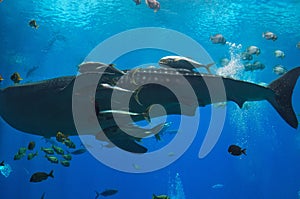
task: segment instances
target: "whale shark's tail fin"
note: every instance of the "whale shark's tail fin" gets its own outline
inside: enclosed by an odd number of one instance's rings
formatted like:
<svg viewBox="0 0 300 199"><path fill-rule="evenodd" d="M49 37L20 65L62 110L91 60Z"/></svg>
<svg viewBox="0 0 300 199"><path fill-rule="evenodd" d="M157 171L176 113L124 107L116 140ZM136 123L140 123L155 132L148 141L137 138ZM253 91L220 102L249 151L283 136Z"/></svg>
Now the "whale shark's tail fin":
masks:
<svg viewBox="0 0 300 199"><path fill-rule="evenodd" d="M298 121L295 113L292 106L292 93L298 78L300 75L300 66L289 71L285 74L271 83L268 87L274 91L275 95L275 97L268 99L268 100L287 123L294 128L298 128Z"/></svg>

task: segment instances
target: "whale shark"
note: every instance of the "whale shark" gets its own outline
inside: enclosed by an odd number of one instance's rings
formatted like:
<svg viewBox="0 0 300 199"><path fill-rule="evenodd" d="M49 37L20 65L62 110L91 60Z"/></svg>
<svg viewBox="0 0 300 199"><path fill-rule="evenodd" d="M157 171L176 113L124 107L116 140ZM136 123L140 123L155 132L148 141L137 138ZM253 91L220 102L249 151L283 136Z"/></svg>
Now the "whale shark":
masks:
<svg viewBox="0 0 300 199"><path fill-rule="evenodd" d="M91 114L97 118L101 128L101 132L95 127L91 126L87 123L81 133L94 135L100 138L99 133L103 133L116 146L124 150L135 153L146 153L147 149L139 143L140 139L147 135L136 136L129 135L120 128L118 128L113 116L120 112L120 118L127 111L134 121L146 120L153 104L159 104L165 108L165 114L194 115L196 108L205 106L213 103L233 101L241 108L246 101L258 101L267 100L276 110L282 118L286 122L293 128L298 128L298 121L292 106L292 96L295 85L300 74L300 67L296 67L272 82L267 87L256 84L217 75L203 74L196 72L180 72L171 68L139 68L131 70L122 70L94 71L80 74L76 76L65 76L32 83L10 86L0 90L0 116L12 127L23 132L46 137L54 137L58 131L71 135L78 135L73 113L74 107L74 95L79 96L79 100L89 100L93 110ZM75 81L81 78L88 79L101 73L101 77L92 96L87 93L88 87L75 90ZM186 91L187 83L193 91L194 98ZM225 96L218 95L221 81ZM126 97L130 100L128 104L123 104L121 99ZM112 95L115 91L121 97L113 99ZM168 88L169 84L177 89L177 93ZM162 112L157 112L154 117L162 116ZM112 106L112 102L118 105L116 109ZM94 63L83 63L87 65L91 64L98 65ZM123 124L128 127L133 125Z"/></svg>

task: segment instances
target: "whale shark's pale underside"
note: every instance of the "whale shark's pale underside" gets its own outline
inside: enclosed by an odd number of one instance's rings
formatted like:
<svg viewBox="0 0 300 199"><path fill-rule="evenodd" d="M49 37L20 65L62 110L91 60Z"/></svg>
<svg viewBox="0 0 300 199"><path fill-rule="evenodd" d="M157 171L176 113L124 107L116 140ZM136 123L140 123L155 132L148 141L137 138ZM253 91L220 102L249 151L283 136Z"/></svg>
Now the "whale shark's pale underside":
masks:
<svg viewBox="0 0 300 199"><path fill-rule="evenodd" d="M219 102L233 101L241 108L246 101L254 101L267 100L277 111L284 120L293 128L298 128L297 118L292 106L292 95L294 87L300 74L300 66L291 70L273 82L267 87L247 82L215 75L210 75L164 68L142 68L125 71L112 70L87 72L76 76L61 77L34 83L11 86L0 91L0 114L3 119L14 128L27 133L50 137L55 136L58 130L68 135L77 135L78 131L74 123L72 103L74 107L74 94L80 100L90 101L93 112L101 126L101 132L95 127L89 126L87 121L81 133L94 135L98 138L105 137L100 135L104 133L113 144L127 151L138 153L144 153L148 150L137 142L147 135L139 135L138 138L127 134L119 128L112 116L113 112L122 114L127 112L135 122L147 119L149 108L154 104L159 104L164 107L168 115L172 114L193 115L197 107ZM92 79L100 74L101 78L94 91L94 96L90 96L88 88L74 88L75 81L81 78ZM188 83L194 92L194 99L185 88ZM131 96L128 104L122 104L122 99ZM118 110L112 110L112 101L119 106ZM112 98L113 91L119 94L120 98ZM124 124L125 128L131 128L132 124ZM176 88L178 92L174 93L169 87ZM218 96L218 93L226 93L223 95ZM156 116L162 116L158 112Z"/></svg>

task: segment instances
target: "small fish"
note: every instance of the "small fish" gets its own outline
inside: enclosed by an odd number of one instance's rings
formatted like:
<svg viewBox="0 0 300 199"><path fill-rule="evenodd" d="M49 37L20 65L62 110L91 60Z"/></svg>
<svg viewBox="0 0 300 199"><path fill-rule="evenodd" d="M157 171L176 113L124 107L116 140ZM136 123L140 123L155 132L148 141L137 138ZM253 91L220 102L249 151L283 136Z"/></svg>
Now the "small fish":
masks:
<svg viewBox="0 0 300 199"><path fill-rule="evenodd" d="M61 132L57 132L56 136L56 140L59 142L64 142L65 140L69 140L68 136L64 134Z"/></svg>
<svg viewBox="0 0 300 199"><path fill-rule="evenodd" d="M64 140L63 143L69 148L71 148L75 149L76 147L75 143L70 140Z"/></svg>
<svg viewBox="0 0 300 199"><path fill-rule="evenodd" d="M105 196L104 197L113 195L117 193L118 191L119 190L112 189L108 189L100 193L100 195ZM100 197L98 196L99 194L96 190L96 199L97 197L97 196Z"/></svg>
<svg viewBox="0 0 300 199"><path fill-rule="evenodd" d="M71 152L71 154L76 155L82 154L86 152L87 150L84 148L80 148L82 149L78 149L76 150Z"/></svg>
<svg viewBox="0 0 300 199"><path fill-rule="evenodd" d="M267 31L269 32L264 32L262 35L262 37L268 40L271 40L276 41L278 37L277 36L277 35L272 32L271 32Z"/></svg>
<svg viewBox="0 0 300 199"><path fill-rule="evenodd" d="M160 3L156 0L145 0L145 2L149 8L154 10L154 12L157 12L160 8Z"/></svg>
<svg viewBox="0 0 300 199"><path fill-rule="evenodd" d="M60 162L63 166L68 167L70 166L70 162L67 160L61 160Z"/></svg>
<svg viewBox="0 0 300 199"><path fill-rule="evenodd" d="M40 67L36 66L33 66L35 67L30 68L27 72L25 77L27 78L31 76L32 74L33 72L34 74L34 70L35 71Z"/></svg>
<svg viewBox="0 0 300 199"><path fill-rule="evenodd" d="M33 150L34 149L36 144L34 143L36 142L32 141L30 142L29 142L28 146L28 150Z"/></svg>
<svg viewBox="0 0 300 199"><path fill-rule="evenodd" d="M5 166L5 164L3 160L0 164L0 166Z"/></svg>
<svg viewBox="0 0 300 199"><path fill-rule="evenodd" d="M284 52L280 50L275 50L274 53L277 58L279 58L283 59L285 56Z"/></svg>
<svg viewBox="0 0 300 199"><path fill-rule="evenodd" d="M1 74L0 77L0 83L4 80Z"/></svg>
<svg viewBox="0 0 300 199"><path fill-rule="evenodd" d="M14 155L14 160L19 160L25 156L25 154L20 154L18 153Z"/></svg>
<svg viewBox="0 0 300 199"><path fill-rule="evenodd" d="M253 64L255 70L263 70L265 67L265 65L258 61L255 61Z"/></svg>
<svg viewBox="0 0 300 199"><path fill-rule="evenodd" d="M38 29L39 25L37 24L36 20L33 20L29 21L29 26L33 28Z"/></svg>
<svg viewBox="0 0 300 199"><path fill-rule="evenodd" d="M44 191L41 197L41 199L44 199L45 198L45 194L46 194Z"/></svg>
<svg viewBox="0 0 300 199"><path fill-rule="evenodd" d="M231 155L238 156L243 155L241 154L247 155L246 153L246 149L242 149L242 148L236 145L230 145L228 149L228 151Z"/></svg>
<svg viewBox="0 0 300 199"><path fill-rule="evenodd" d="M23 155L24 154L26 153L27 148L23 147L21 147L18 151L18 153Z"/></svg>
<svg viewBox="0 0 300 199"><path fill-rule="evenodd" d="M288 70L283 66L281 65L277 65L273 67L273 72L278 75L282 75L286 73Z"/></svg>
<svg viewBox="0 0 300 199"><path fill-rule="evenodd" d="M37 153L29 153L27 157L28 160L30 160L34 158L34 157L38 155L38 151L35 152Z"/></svg>
<svg viewBox="0 0 300 199"><path fill-rule="evenodd" d="M12 74L10 78L15 84L16 84L23 80L18 72L16 72Z"/></svg>
<svg viewBox="0 0 300 199"><path fill-rule="evenodd" d="M265 67L265 65L258 61L256 61L253 63L248 62L244 64L245 71L252 71L250 72L257 70L263 70Z"/></svg>
<svg viewBox="0 0 300 199"><path fill-rule="evenodd" d="M153 194L152 197L152 199L170 199L170 197L166 195L157 195Z"/></svg>
<svg viewBox="0 0 300 199"><path fill-rule="evenodd" d="M53 174L53 170L50 170L52 171L48 174L44 172L37 172L32 175L30 179L30 182L40 182L47 179L49 177L50 177L54 178Z"/></svg>
<svg viewBox="0 0 300 199"><path fill-rule="evenodd" d="M244 60L249 60L249 61L253 59L253 56L247 52L243 52L241 55L241 59Z"/></svg>
<svg viewBox="0 0 300 199"><path fill-rule="evenodd" d="M141 4L141 0L132 0L137 4L135 5L140 5Z"/></svg>
<svg viewBox="0 0 300 199"><path fill-rule="evenodd" d="M300 41L296 44L296 48L300 49Z"/></svg>
<svg viewBox="0 0 300 199"><path fill-rule="evenodd" d="M226 41L225 37L221 34L214 34L216 35L210 36L210 41L214 44L225 44L226 42Z"/></svg>
<svg viewBox="0 0 300 199"><path fill-rule="evenodd" d="M41 147L41 150L45 152L46 154L50 154L50 155L54 154L54 150L51 148L47 148Z"/></svg>
<svg viewBox="0 0 300 199"><path fill-rule="evenodd" d="M260 50L257 46L249 46L246 50L247 53L251 55L255 54L258 55L259 55L261 51Z"/></svg>
<svg viewBox="0 0 300 199"><path fill-rule="evenodd" d="M62 156L65 160L69 160L69 162L72 158L73 157L69 154L66 154Z"/></svg>
<svg viewBox="0 0 300 199"><path fill-rule="evenodd" d="M220 189L224 187L224 185L222 184L216 184L211 187L214 189Z"/></svg>
<svg viewBox="0 0 300 199"><path fill-rule="evenodd" d="M57 154L63 155L64 154L64 150L61 148L57 146L53 145L52 146L52 147Z"/></svg>
<svg viewBox="0 0 300 199"><path fill-rule="evenodd" d="M49 161L52 163L53 163L57 164L58 162L58 161L57 157L53 156L51 156L45 155L45 156L48 160Z"/></svg>

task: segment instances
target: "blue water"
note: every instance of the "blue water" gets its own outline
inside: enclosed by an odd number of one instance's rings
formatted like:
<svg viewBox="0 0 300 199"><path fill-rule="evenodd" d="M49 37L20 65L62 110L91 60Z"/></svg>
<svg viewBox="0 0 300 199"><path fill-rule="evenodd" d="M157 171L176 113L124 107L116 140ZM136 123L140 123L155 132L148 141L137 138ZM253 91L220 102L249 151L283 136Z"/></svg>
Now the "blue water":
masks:
<svg viewBox="0 0 300 199"><path fill-rule="evenodd" d="M0 61L0 73L5 80L1 83L1 89L14 84L8 79L12 73L19 72L24 79L21 83L32 82L62 76L77 74L78 66L98 44L118 33L136 28L149 27L158 27L177 31L197 41L207 52L216 64L213 69L214 74L220 72L221 65L219 60L225 57L232 60L225 70L225 75L257 83L269 83L278 77L271 69L278 63L290 69L300 65L300 49L295 48L300 39L300 1L294 0L285 1L267 0L262 1L222 0L207 1L201 0L160 0L161 8L157 13L146 6L145 2L138 6L131 0L91 0L71 1L67 0L17 1L4 0L0 4ZM43 140L41 136L35 136L18 131L1 120L0 125L0 160L10 165L12 171L8 177L0 175L0 199L25 198L40 198L45 191L45 199L64 198L81 199L96 198L95 190L100 192L106 189L117 189L118 193L107 198L132 199L144 199L151 198L153 194L168 194L173 199L265 198L299 198L300 182L300 140L299 131L292 128L284 122L267 101L246 103L243 109L231 102L227 104L225 122L220 138L210 153L202 159L198 157L199 150L210 123L211 106L200 108L201 118L197 135L191 145L182 156L167 167L149 173L129 173L118 171L103 164L87 152L80 155L74 155L70 167L66 168L59 164L51 164L43 156L42 152L30 161L25 158L13 161L14 155L22 146L26 147L29 141L35 141L38 149L42 146L52 146ZM143 64L156 63L162 57L168 55L166 51L154 49L141 49L128 53L115 60L116 68L129 69ZM240 69L243 63L239 59L239 54L251 45L259 46L262 52L253 60L259 60L267 67L263 71L245 72ZM35 184L29 182L30 177L34 172L41 171L49 172L54 169L54 178ZM233 157L226 151L230 144L237 144L247 149L247 156ZM295 112L300 114L300 86L299 81L295 88L292 100ZM164 146L174 137L174 133L164 132L161 143L151 139L145 144ZM225 45L212 44L208 37L217 33L222 33L229 42ZM277 34L278 38L275 42L264 39L261 34L267 30ZM277 48L284 51L286 55L284 59L275 58L274 52ZM39 26L38 30L27 26L30 19L35 19ZM71 137L78 147L81 143L79 137ZM145 38L155 40L157 35L145 34ZM177 116L171 119L177 126L179 122ZM190 52L183 55L188 57L198 52ZM187 125L183 133L189 133L190 129ZM111 47L104 53L117 50ZM153 159L154 166L161 159ZM133 165L139 171L139 165Z"/></svg>

